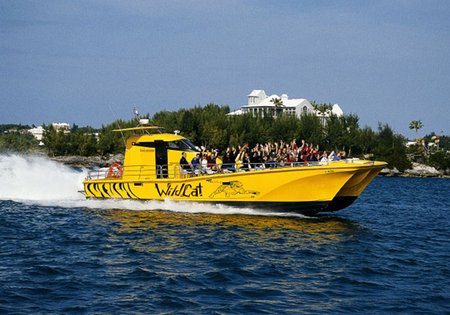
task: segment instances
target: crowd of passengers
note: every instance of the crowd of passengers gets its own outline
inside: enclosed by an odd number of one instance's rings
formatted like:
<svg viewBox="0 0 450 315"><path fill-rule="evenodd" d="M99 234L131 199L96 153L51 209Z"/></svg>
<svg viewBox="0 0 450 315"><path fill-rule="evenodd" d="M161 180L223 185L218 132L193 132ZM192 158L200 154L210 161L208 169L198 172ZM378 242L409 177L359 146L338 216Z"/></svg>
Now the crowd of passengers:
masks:
<svg viewBox="0 0 450 315"><path fill-rule="evenodd" d="M247 144L236 147L232 146L227 148L223 155L219 155L219 150L207 150L202 147L202 151L195 156L189 163L184 152L180 161L180 166L185 170L204 171L208 170L217 171L232 171L270 168L291 166L298 165L321 164L326 164L331 161L336 161L345 158L345 151L335 152L320 151L318 145L309 144L302 140L299 146L294 139L289 144L282 141L274 143L256 144L253 148Z"/></svg>

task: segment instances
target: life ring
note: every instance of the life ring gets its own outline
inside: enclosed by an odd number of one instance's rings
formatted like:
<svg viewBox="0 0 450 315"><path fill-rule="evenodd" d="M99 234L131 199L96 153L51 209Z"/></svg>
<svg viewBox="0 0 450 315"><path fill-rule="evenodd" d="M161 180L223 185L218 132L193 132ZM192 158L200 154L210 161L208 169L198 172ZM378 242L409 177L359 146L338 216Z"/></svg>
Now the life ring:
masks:
<svg viewBox="0 0 450 315"><path fill-rule="evenodd" d="M119 178L121 177L123 172L123 168L120 164L115 162L110 166L108 171L109 177L115 178Z"/></svg>

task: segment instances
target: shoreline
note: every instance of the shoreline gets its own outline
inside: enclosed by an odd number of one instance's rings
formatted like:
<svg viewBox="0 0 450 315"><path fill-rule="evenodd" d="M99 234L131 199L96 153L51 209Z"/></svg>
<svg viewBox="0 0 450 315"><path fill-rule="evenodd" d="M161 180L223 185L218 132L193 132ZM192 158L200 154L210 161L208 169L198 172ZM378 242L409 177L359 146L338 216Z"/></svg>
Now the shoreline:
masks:
<svg viewBox="0 0 450 315"><path fill-rule="evenodd" d="M393 174L387 173L381 173L377 175L383 177L393 177L412 178L433 178L446 179L450 179L450 175L431 175L427 174L421 175L415 175L404 173Z"/></svg>
<svg viewBox="0 0 450 315"><path fill-rule="evenodd" d="M85 168L108 167L116 162L122 164L123 164L124 157L123 154L118 154L114 155L110 154L106 156L87 156L89 157L81 156L63 156L49 157L50 160L69 166L75 168Z"/></svg>
<svg viewBox="0 0 450 315"><path fill-rule="evenodd" d="M446 172L442 170L438 170L434 167L424 164L417 163L412 161L412 168L406 170L401 172L395 168L391 169L387 168L382 169L379 175L383 176L392 177L409 177L430 178L450 178L450 174L448 174L448 170Z"/></svg>

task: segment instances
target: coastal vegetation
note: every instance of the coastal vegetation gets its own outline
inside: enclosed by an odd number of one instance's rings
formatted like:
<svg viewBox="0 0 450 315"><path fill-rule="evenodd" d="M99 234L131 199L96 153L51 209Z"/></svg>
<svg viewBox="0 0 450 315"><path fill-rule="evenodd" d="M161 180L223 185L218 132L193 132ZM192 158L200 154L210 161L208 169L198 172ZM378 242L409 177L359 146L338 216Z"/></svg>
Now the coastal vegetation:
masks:
<svg viewBox="0 0 450 315"><path fill-rule="evenodd" d="M414 129L416 132L417 135L418 130L422 128L423 127L423 123L419 120L414 120L410 122L409 129Z"/></svg>
<svg viewBox="0 0 450 315"><path fill-rule="evenodd" d="M18 152L28 152L37 150L39 142L35 138L35 137L27 131L33 126L25 125L5 124L0 126L0 152L7 152L11 151Z"/></svg>
<svg viewBox="0 0 450 315"><path fill-rule="evenodd" d="M443 170L450 169L450 144L449 137L432 134L420 139L412 146L406 147L407 139L393 130L389 125L380 123L376 130L366 126L360 127L358 115L350 114L339 117L332 115L325 119L308 113L299 117L285 115L280 111L273 117L254 116L250 114L234 116L226 116L230 111L229 107L211 104L176 111L161 111L152 115L144 115L153 124L164 128L170 132L178 131L198 145L211 149L219 149L222 153L229 146L233 146L281 141L289 142L295 139L299 144L303 138L306 142L319 145L320 150L333 151L345 151L348 156L374 159L388 162L390 168L396 168L401 172L410 167L412 162L421 162ZM77 155L82 156L102 155L124 153L124 135L118 132L113 132L113 129L135 127L139 122L134 118L129 120L117 120L98 128L73 126L70 130L57 130L50 124L44 126L45 131L42 141L43 145L39 146L39 141L26 131L31 126L21 125L2 125L0 129L0 151L33 151L44 152L51 156ZM418 131L424 125L419 121L412 121L409 127ZM314 104L325 112L329 108L329 104ZM438 146L429 147L425 144L435 141L438 137ZM273 100L281 107L278 100Z"/></svg>

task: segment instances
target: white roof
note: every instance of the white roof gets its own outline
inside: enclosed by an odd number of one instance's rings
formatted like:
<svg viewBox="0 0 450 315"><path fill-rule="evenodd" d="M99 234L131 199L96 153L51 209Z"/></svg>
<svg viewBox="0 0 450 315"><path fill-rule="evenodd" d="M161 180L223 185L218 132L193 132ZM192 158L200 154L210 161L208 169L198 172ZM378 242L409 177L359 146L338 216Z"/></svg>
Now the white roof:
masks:
<svg viewBox="0 0 450 315"><path fill-rule="evenodd" d="M342 110L338 104L334 104L332 108L332 113L337 116L339 117L344 115L342 114L344 114Z"/></svg>
<svg viewBox="0 0 450 315"><path fill-rule="evenodd" d="M242 115L243 113L242 109L238 109L238 110L233 111L227 114L227 115L231 116L236 115Z"/></svg>
<svg viewBox="0 0 450 315"><path fill-rule="evenodd" d="M244 105L239 109L229 113L228 115L240 115L256 108L274 108L274 103L270 100L277 99L281 99L284 108L288 108L291 112L294 108L297 114L305 112L303 110L304 106L308 107L307 112L313 112L319 115L318 111L315 111L312 105L308 100L303 98L299 99L289 99L287 94L282 94L281 96L274 94L267 96L264 90L253 90L248 96L248 104ZM333 104L331 111L327 111L326 113L321 113L320 116L328 117L331 113L339 117L344 115L342 110L338 104Z"/></svg>
<svg viewBox="0 0 450 315"><path fill-rule="evenodd" d="M262 92L264 92L264 94L265 94L264 90L254 90L247 96L260 96L258 95Z"/></svg>
<svg viewBox="0 0 450 315"><path fill-rule="evenodd" d="M269 96L257 104L253 104L245 106L246 107L273 107L274 105L272 101L270 100L275 99L282 99L283 104L287 107L294 107L308 100L304 99L287 99L283 98L283 99L279 96L275 94Z"/></svg>

